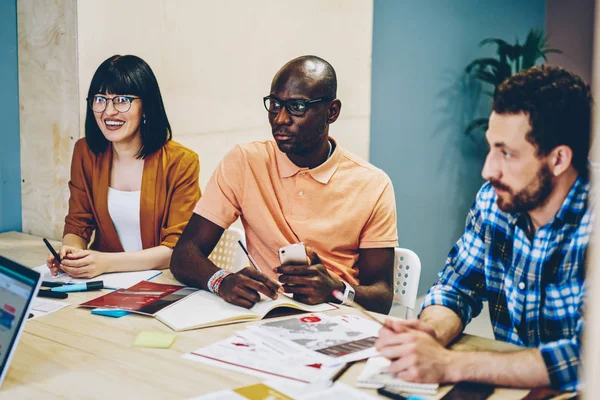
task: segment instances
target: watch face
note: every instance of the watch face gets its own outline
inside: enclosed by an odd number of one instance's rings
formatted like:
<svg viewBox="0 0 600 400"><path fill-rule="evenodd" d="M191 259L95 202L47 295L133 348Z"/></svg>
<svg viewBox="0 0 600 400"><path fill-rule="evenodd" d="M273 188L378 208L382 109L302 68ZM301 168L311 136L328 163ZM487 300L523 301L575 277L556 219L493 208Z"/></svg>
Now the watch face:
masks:
<svg viewBox="0 0 600 400"><path fill-rule="evenodd" d="M347 298L350 301L354 301L355 293L354 289L352 288L351 288L348 293Z"/></svg>

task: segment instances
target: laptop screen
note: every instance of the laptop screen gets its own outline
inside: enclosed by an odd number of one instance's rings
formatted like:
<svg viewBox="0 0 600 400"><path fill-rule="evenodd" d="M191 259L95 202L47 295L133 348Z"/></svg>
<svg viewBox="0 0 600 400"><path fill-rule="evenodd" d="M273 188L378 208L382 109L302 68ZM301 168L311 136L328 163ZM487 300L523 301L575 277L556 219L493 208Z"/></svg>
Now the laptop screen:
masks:
<svg viewBox="0 0 600 400"><path fill-rule="evenodd" d="M19 336L25 321L33 298L39 288L40 275L36 272L4 258L0 256L0 384L8 368L8 363L16 345Z"/></svg>

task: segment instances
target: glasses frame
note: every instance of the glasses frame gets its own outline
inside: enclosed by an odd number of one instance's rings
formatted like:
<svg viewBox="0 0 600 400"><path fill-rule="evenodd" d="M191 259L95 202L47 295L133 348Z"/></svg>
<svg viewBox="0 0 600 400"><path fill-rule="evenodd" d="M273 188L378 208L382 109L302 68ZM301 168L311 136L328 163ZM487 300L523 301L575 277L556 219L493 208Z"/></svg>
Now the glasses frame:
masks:
<svg viewBox="0 0 600 400"><path fill-rule="evenodd" d="M277 115L281 110L274 112L270 110L267 106L267 100L274 100L280 103L286 110L290 115L297 116L303 116L306 112L308 108L308 105L320 102L327 101L331 101L335 99L332 97L325 97L314 99L304 100L306 99L294 99L282 100L270 95L263 98L263 103L266 110L271 114ZM304 103L305 107L306 107L303 113L299 114L290 110L289 105L292 102L300 102Z"/></svg>
<svg viewBox="0 0 600 400"><path fill-rule="evenodd" d="M117 95L119 96L114 96L111 98L101 95L95 95L86 99L86 100L91 111L95 113L103 113L106 109L108 106L109 101L113 101L113 108L119 113L124 113L128 112L131 108L131 105L134 99L142 99L139 97L129 96ZM118 97L128 98L129 102L129 107L127 110L123 111L119 111L115 106L113 99ZM95 111L93 108L92 101L93 101L95 97L101 97L106 99L105 108L101 111Z"/></svg>

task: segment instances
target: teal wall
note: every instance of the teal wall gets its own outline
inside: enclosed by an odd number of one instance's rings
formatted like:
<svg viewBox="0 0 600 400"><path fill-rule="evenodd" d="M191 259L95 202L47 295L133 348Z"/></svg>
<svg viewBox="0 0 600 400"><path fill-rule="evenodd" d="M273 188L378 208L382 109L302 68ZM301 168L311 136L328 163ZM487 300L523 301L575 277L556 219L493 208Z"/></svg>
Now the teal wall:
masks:
<svg viewBox="0 0 600 400"><path fill-rule="evenodd" d="M464 128L473 117L486 116L489 112L489 98L480 95L479 91L461 79L463 68L474 58L493 55L494 47L479 49L478 44L483 38L496 37L512 42L518 36L522 42L531 27L543 28L545 21L545 0L418 0L374 0L370 161L388 173L394 184L397 205L400 246L414 250L422 260L422 271L419 294L423 294L435 280L451 247L464 230L465 217L483 180L480 175L485 153L482 134L476 141L463 135Z"/></svg>
<svg viewBox="0 0 600 400"><path fill-rule="evenodd" d="M2 88L0 98L0 122L2 120L0 154L0 232L12 230L21 230L22 224L21 212L20 153L18 82L17 37L17 19L16 0L2 0L0 6L0 88Z"/></svg>

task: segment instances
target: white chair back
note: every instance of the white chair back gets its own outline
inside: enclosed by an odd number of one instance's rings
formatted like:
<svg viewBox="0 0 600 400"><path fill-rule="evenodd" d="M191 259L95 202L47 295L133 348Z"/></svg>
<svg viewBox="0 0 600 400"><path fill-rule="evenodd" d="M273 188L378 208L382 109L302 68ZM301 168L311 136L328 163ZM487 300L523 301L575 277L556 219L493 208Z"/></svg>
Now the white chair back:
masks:
<svg viewBox="0 0 600 400"><path fill-rule="evenodd" d="M220 268L232 272L236 272L248 265L249 265L249 261L241 248L237 242L240 240L245 244L245 236L243 230L236 228L229 228L224 231L222 236L208 258L216 265Z"/></svg>
<svg viewBox="0 0 600 400"><path fill-rule="evenodd" d="M421 263L419 258L416 253L408 249L400 248L395 248L394 273L394 302L407 308L405 318L411 318L413 314L416 302L421 272Z"/></svg>

